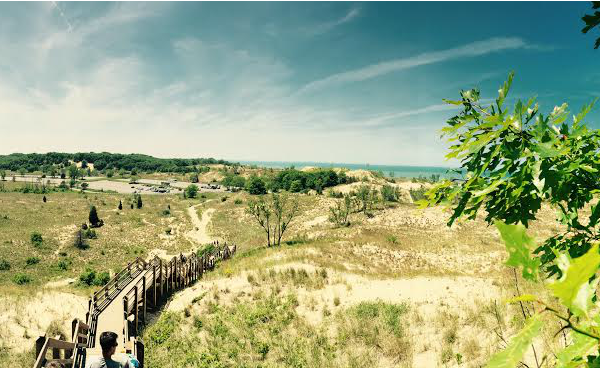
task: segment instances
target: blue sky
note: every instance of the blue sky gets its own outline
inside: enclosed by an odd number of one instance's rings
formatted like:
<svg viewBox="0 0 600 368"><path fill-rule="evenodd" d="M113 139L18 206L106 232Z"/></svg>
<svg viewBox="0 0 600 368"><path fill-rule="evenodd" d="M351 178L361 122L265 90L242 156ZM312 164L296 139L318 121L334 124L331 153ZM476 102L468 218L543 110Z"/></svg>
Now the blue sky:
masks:
<svg viewBox="0 0 600 368"><path fill-rule="evenodd" d="M303 161L422 165L456 165L444 160L446 145L439 137L439 131L455 110L443 104L442 98L457 98L459 90L479 86L484 97L493 97L510 70L517 72L511 96L522 98L537 95L543 112L566 101L574 111L600 94L599 50L592 49L596 34L583 35L581 17L592 8L590 2L382 3L75 3L0 3L0 153L63 151L139 152L164 157L214 157L235 160ZM599 128L600 106L590 115L589 124Z"/></svg>

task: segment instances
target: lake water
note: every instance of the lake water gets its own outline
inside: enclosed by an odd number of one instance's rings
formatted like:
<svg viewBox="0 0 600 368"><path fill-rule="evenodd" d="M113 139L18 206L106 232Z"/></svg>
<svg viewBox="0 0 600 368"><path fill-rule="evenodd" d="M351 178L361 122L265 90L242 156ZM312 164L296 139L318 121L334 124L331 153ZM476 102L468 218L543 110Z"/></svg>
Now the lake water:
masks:
<svg viewBox="0 0 600 368"><path fill-rule="evenodd" d="M356 170L360 169L365 170L381 171L388 177L392 172L394 177L403 178L410 178L422 176L429 177L432 175L438 175L445 178L455 178L460 176L453 172L447 172L453 168L445 167L421 166L387 165L365 164L334 163L314 162L288 162L266 161L240 161L241 164L250 165L255 165L259 167L274 168L285 168L294 167L300 169L307 166L325 168L332 168L337 167L342 168L346 168L350 170Z"/></svg>

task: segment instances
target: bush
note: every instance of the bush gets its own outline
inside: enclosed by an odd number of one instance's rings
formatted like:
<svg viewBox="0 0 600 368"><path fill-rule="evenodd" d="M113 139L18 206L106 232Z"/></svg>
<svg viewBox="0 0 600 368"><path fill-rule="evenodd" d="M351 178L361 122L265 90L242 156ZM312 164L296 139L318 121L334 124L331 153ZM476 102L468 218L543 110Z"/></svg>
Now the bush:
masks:
<svg viewBox="0 0 600 368"><path fill-rule="evenodd" d="M85 241L85 238L84 231L80 229L75 233L74 246L79 249L84 250L89 248L89 244Z"/></svg>
<svg viewBox="0 0 600 368"><path fill-rule="evenodd" d="M11 266L9 262L3 259L1 259L0 262L0 271L5 271L10 270Z"/></svg>
<svg viewBox="0 0 600 368"><path fill-rule="evenodd" d="M97 239L97 235L94 229L88 229L84 231L84 237L87 239Z"/></svg>
<svg viewBox="0 0 600 368"><path fill-rule="evenodd" d="M20 273L21 274L15 274L12 281L18 285L22 285L27 284L31 282L31 278L28 275Z"/></svg>
<svg viewBox="0 0 600 368"><path fill-rule="evenodd" d="M99 227L103 225L103 222L98 216L96 207L92 205L90 209L89 216L89 221L92 227Z"/></svg>
<svg viewBox="0 0 600 368"><path fill-rule="evenodd" d="M226 201L228 197L227 196L223 196L221 199L222 202L225 202Z"/></svg>
<svg viewBox="0 0 600 368"><path fill-rule="evenodd" d="M94 285L99 286L103 286L107 284L110 280L110 275L107 271L96 274L94 281Z"/></svg>
<svg viewBox="0 0 600 368"><path fill-rule="evenodd" d="M69 263L65 260L60 260L57 264L57 268L60 270L66 271L68 269L69 265Z"/></svg>
<svg viewBox="0 0 600 368"><path fill-rule="evenodd" d="M30 237L31 243L36 247L40 247L43 243L43 239L42 235L38 232L33 232Z"/></svg>
<svg viewBox="0 0 600 368"><path fill-rule="evenodd" d="M143 206L142 198L141 195L138 194L137 197L136 205L138 209L141 209Z"/></svg>
<svg viewBox="0 0 600 368"><path fill-rule="evenodd" d="M80 275L79 279L80 283L86 286L102 286L107 284L110 280L110 276L108 272L103 272L97 273L92 269L88 268Z"/></svg>
<svg viewBox="0 0 600 368"><path fill-rule="evenodd" d="M187 198L195 198L199 190L198 186L194 184L191 184L186 188L184 193Z"/></svg>
<svg viewBox="0 0 600 368"><path fill-rule="evenodd" d="M40 258L36 257L28 257L26 260L26 265L29 266L37 264L40 262Z"/></svg>
<svg viewBox="0 0 600 368"><path fill-rule="evenodd" d="M414 202L422 200L427 198L426 195L427 189L423 188L418 188L420 189L410 189L409 191L412 198Z"/></svg>
<svg viewBox="0 0 600 368"><path fill-rule="evenodd" d="M384 201L393 202L397 202L399 198L399 192L397 188L391 186L386 184L381 189L381 196Z"/></svg>
<svg viewBox="0 0 600 368"><path fill-rule="evenodd" d="M247 190L249 194L256 195L266 194L267 193L265 181L261 178L255 175L253 175L247 180L245 189Z"/></svg>
<svg viewBox="0 0 600 368"><path fill-rule="evenodd" d="M89 286L93 285L94 281L96 277L96 274L94 270L87 268L79 277L79 281L83 284Z"/></svg>
<svg viewBox="0 0 600 368"><path fill-rule="evenodd" d="M238 198L239 199L235 199L234 204L239 205L243 203L243 202L242 200Z"/></svg>

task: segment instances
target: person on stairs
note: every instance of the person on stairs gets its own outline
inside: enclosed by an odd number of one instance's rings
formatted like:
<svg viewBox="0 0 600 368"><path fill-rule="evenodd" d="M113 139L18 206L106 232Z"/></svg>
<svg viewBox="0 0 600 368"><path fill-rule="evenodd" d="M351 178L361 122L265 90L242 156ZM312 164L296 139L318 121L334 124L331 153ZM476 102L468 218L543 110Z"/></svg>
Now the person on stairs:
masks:
<svg viewBox="0 0 600 368"><path fill-rule="evenodd" d="M90 368L134 368L130 363L129 359L117 360L113 360L112 358L116 351L118 335L113 332L107 331L101 333L99 341L102 349L102 358L95 362L91 364Z"/></svg>

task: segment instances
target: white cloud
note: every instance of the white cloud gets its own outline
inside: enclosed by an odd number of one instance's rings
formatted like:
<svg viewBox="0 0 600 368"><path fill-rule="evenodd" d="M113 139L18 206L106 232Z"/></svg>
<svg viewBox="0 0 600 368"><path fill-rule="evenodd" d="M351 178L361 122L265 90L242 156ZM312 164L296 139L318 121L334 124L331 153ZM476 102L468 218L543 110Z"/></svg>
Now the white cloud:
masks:
<svg viewBox="0 0 600 368"><path fill-rule="evenodd" d="M333 29L334 28L344 24L350 22L359 16L361 12L360 8L351 8L343 17L331 21L318 24L304 30L306 33L313 36L325 33Z"/></svg>
<svg viewBox="0 0 600 368"><path fill-rule="evenodd" d="M458 47L440 51L436 51L423 53L416 56L392 60L369 65L365 67L345 72L334 74L319 80L311 82L304 86L299 92L303 93L350 82L362 81L384 75L390 73L425 65L437 63L460 58L470 57L474 57L509 49L532 48L525 41L519 38L502 38L501 37L471 43Z"/></svg>

